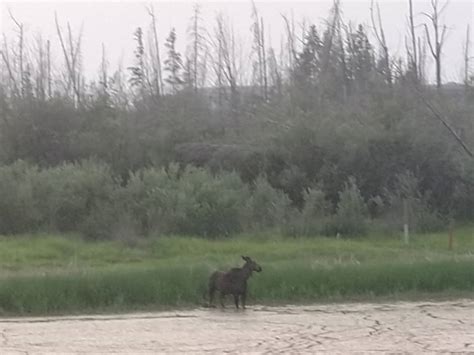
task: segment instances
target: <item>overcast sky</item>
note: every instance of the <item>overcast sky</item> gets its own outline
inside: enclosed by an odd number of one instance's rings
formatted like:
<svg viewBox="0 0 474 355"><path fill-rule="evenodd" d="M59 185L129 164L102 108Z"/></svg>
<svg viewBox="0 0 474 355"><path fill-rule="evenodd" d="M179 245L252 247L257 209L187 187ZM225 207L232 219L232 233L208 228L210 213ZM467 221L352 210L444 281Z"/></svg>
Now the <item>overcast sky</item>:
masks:
<svg viewBox="0 0 474 355"><path fill-rule="evenodd" d="M162 54L164 51L163 44L171 28L176 27L178 47L184 53L186 31L195 1L154 1L150 2L134 1L61 1L50 2L40 1L8 1L0 0L0 29L10 40L15 35L14 26L9 17L8 8L18 20L24 24L28 38L33 39L36 34L41 33L44 38L50 38L54 46L59 47L54 25L54 11L64 27L68 20L76 34L83 23L83 63L85 71L90 78L97 73L101 59L101 44L105 44L108 59L113 69L117 66L121 57L125 67L132 63L134 47L133 33L138 26L147 28L150 20L145 8L147 4L153 3L158 22L158 30ZM443 21L448 25L449 30L444 52L444 63L443 76L445 81L460 81L463 63L462 53L467 24L471 25L471 39L474 44L474 0L451 0L443 16ZM328 14L332 1L323 0L311 1L256 1L257 8L265 21L266 33L277 47L284 29L281 14L289 15L293 12L296 22L316 23L319 27ZM202 6L202 16L208 29L213 30L215 15L221 11L230 18L239 37L248 44L251 40L250 23L251 1L224 1L198 1ZM408 0L379 0L383 20L388 42L392 54L404 55L404 38L406 31ZM370 0L342 0L344 18L346 22L370 24ZM417 25L427 20L420 13L429 10L430 0L414 0ZM431 74L433 66L431 62L429 69Z"/></svg>

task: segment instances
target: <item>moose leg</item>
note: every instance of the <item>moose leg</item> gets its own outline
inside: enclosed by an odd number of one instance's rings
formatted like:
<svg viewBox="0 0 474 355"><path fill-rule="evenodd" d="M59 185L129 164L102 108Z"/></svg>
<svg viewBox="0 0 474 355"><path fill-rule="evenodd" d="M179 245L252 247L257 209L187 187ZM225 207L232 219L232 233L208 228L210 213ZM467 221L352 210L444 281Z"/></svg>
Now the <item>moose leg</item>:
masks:
<svg viewBox="0 0 474 355"><path fill-rule="evenodd" d="M213 302L214 298L215 288L211 287L209 289L209 306L211 307L213 306Z"/></svg>
<svg viewBox="0 0 474 355"><path fill-rule="evenodd" d="M244 292L241 296L241 300L242 308L245 309L246 307L245 308L246 298L246 293Z"/></svg>
<svg viewBox="0 0 474 355"><path fill-rule="evenodd" d="M239 295L237 294L232 295L234 296L234 300L236 308L238 309L239 307Z"/></svg>
<svg viewBox="0 0 474 355"><path fill-rule="evenodd" d="M223 309L224 308L225 308L224 302L224 298L225 296L223 292L221 292L220 295L220 303Z"/></svg>

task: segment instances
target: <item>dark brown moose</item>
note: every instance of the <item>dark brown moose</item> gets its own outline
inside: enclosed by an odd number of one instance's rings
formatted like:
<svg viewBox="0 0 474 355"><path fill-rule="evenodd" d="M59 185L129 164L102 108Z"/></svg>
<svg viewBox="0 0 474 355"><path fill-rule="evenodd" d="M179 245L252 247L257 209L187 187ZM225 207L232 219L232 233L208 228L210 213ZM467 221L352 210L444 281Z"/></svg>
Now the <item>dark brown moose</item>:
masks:
<svg viewBox="0 0 474 355"><path fill-rule="evenodd" d="M215 291L220 291L220 303L223 308L225 307L224 302L225 295L233 294L236 308L239 308L239 295L241 300L242 308L245 308L246 297L247 293L247 281L253 271L259 272L263 271L260 265L259 265L248 256L242 256L243 260L245 260L245 265L241 268L233 268L226 272L216 271L210 276L209 283L209 306L213 307L213 302Z"/></svg>

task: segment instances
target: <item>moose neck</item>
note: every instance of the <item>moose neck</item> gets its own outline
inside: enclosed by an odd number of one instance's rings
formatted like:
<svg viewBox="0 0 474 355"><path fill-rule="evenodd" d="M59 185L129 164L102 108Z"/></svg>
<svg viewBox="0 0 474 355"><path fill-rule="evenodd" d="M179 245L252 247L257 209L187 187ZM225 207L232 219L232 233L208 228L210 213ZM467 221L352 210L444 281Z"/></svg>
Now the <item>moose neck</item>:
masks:
<svg viewBox="0 0 474 355"><path fill-rule="evenodd" d="M253 270L252 269L249 265L245 264L241 269L241 272L245 279L248 279L251 275Z"/></svg>

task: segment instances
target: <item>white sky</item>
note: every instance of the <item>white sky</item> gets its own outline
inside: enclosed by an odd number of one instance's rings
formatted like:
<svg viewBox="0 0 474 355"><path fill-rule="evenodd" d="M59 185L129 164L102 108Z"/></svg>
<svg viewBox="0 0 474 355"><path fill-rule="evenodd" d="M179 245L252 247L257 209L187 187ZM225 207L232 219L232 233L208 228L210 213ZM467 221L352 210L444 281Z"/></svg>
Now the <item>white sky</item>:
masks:
<svg viewBox="0 0 474 355"><path fill-rule="evenodd" d="M163 44L171 28L176 27L178 48L184 55L185 34L195 1L100 1L10 1L0 0L0 31L5 34L10 41L15 35L14 26L9 17L8 8L17 19L25 25L26 34L31 42L38 33L52 41L53 47L60 48L54 26L54 12L56 11L63 28L70 22L74 32L78 33L82 22L84 26L83 39L83 65L88 76L92 77L97 74L101 58L101 45L105 44L108 60L114 70L122 57L125 68L132 63L135 44L133 40L133 33L137 27L148 28L150 19L145 9L146 5L152 3L157 17L161 55L164 56ZM444 64L443 75L444 81L460 81L463 65L463 49L467 24L471 25L471 49L474 45L474 0L451 0L442 18L449 28L448 36L444 50ZM280 14L293 15L297 23L316 23L319 29L333 1L323 0L308 1L256 1L257 7L265 22L266 34L270 37L277 48L285 27ZM211 31L214 27L216 14L221 11L230 18L239 37L250 46L251 38L251 1L217 1L199 1L206 27ZM404 39L407 29L408 0L379 0L388 43L392 54L403 55L405 50ZM346 22L370 24L370 0L342 0L344 18ZM428 20L419 13L429 10L430 0L414 0L416 23L420 24ZM429 72L432 76L433 64L429 60ZM418 30L421 35L423 29L420 26ZM474 48L471 53L474 57Z"/></svg>

